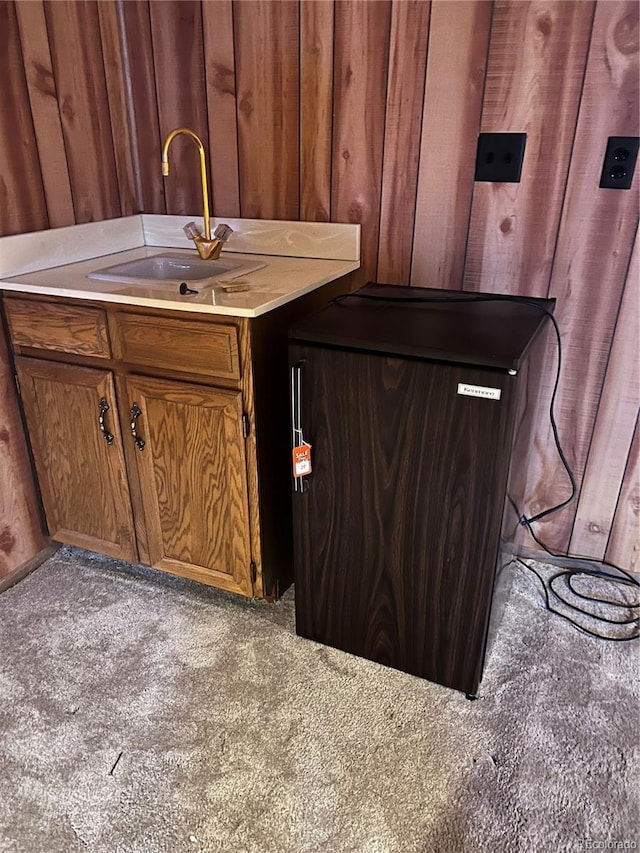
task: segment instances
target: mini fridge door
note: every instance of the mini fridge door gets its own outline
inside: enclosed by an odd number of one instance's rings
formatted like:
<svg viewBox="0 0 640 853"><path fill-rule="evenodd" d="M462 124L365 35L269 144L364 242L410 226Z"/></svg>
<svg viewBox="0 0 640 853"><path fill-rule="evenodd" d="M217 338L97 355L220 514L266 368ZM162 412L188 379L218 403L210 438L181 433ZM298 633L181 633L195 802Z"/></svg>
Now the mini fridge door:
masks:
<svg viewBox="0 0 640 853"><path fill-rule="evenodd" d="M513 436L516 377L504 371L311 344L290 343L293 412L311 449L311 474L296 481L293 495L296 625L300 635L474 695L482 670Z"/></svg>

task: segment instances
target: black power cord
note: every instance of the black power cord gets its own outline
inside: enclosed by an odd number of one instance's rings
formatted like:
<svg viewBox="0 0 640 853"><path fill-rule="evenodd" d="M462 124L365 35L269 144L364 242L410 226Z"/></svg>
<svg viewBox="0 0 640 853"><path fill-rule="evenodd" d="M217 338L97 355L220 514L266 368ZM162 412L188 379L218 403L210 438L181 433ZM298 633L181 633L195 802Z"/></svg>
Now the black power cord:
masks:
<svg viewBox="0 0 640 853"><path fill-rule="evenodd" d="M640 635L639 617L637 615L625 620L614 620L601 615L597 615L567 600L560 592L558 587L562 582L578 600L591 602L625 609L631 613L637 612L640 607L640 603L615 601L585 594L575 589L571 579L579 576L596 578L606 583L623 584L637 589L640 585L637 579L621 568L604 560L591 560L577 557L571 559L578 565L582 562L595 563L619 573L619 577L607 571L574 567L564 569L552 575L546 582L530 564L518 557L516 561L535 575L542 584L547 610L561 617L589 635L603 639L614 641L625 641L637 639ZM590 617L596 621L614 625L636 625L636 630L627 636L608 636L589 630L555 608L551 604L551 595L569 609ZM535 533L530 525L532 520L520 515L520 523L527 527L533 539L546 553L555 558L563 558L563 556L550 550Z"/></svg>
<svg viewBox="0 0 640 853"><path fill-rule="evenodd" d="M566 599L558 590L558 585L563 582L577 599L624 609L632 613L638 611L640 603L620 602L588 595L578 592L572 584L572 579L580 575L601 580L607 583L622 584L637 588L640 584L630 573L607 561L576 557L571 559L578 563L595 563L619 573L618 577L607 571L571 567L553 574L547 581L531 566L519 557L513 560L535 574L542 586L547 610L569 622L583 632L596 638L614 641L626 641L640 638L640 617L636 615L627 620L615 620L592 613ZM401 297L388 295L354 292L336 297L333 302L338 304L350 298L406 304L433 304L479 302L515 302L529 306L549 317L554 330L557 347L557 367L549 409L549 417L556 449L571 486L570 494L566 499L530 517L525 516L509 497L521 525L526 527L536 543L553 558L566 558L550 550L533 531L532 524L564 508L575 499L577 492L575 477L561 444L555 416L555 404L560 380L562 364L562 347L560 330L553 312L540 302L520 295L484 294L467 293L459 295ZM635 633L622 637L606 636L588 629L552 606L551 595L568 608L589 617L597 622L615 625L636 625Z"/></svg>
<svg viewBox="0 0 640 853"><path fill-rule="evenodd" d="M513 561L522 566L535 575L540 582L544 595L546 608L549 612L561 617L587 635L600 639L621 642L637 639L640 634L637 630L627 636L612 636L599 633L586 627L554 607L551 602L551 595L555 596L562 604L571 610L586 616L593 620L611 625L625 626L638 624L638 617L633 616L628 619L610 619L600 614L597 615L584 608L570 602L558 590L558 584L563 581L577 599L588 601L611 607L623 608L628 612L632 612L638 608L638 604L615 601L581 593L575 589L571 582L572 578L581 575L588 577L596 577L614 584L628 583L634 586L638 586L637 580L633 582L595 571L588 571L581 569L567 569L554 574L546 580L529 564L519 557Z"/></svg>

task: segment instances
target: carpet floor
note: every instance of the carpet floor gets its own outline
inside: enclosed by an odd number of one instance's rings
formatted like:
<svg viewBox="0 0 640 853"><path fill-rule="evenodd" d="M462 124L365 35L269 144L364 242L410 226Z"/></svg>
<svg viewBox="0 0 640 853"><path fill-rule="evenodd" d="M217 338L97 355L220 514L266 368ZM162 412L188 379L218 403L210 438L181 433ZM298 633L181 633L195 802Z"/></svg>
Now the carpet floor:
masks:
<svg viewBox="0 0 640 853"><path fill-rule="evenodd" d="M638 643L601 642L547 612L536 579L519 566L510 567L512 587L498 635L489 655L478 701L470 702L461 694L295 636L292 589L275 606L242 598L65 546L33 573L0 596L0 852L5 853L199 853L457 853L461 851L632 849L638 846L640 771L638 743Z"/></svg>

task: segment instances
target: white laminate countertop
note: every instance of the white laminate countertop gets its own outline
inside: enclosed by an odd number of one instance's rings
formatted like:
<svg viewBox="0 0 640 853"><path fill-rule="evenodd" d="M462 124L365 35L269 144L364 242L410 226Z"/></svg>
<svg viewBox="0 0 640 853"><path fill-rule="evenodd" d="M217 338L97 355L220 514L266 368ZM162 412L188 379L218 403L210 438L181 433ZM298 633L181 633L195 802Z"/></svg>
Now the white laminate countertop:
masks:
<svg viewBox="0 0 640 853"><path fill-rule="evenodd" d="M202 287L196 282L189 282L190 287L198 290L197 295L180 295L176 284L161 282L150 284L130 284L89 279L88 274L104 267L152 255L169 253L189 257L197 257L195 250L169 249L158 247L142 247L76 263L36 271L3 280L0 284L0 289L18 292L86 299L176 310L235 316L256 317L357 269L359 262L287 257L234 254L233 258L264 262L264 267L233 280L247 285L249 289L243 292L226 293L218 283Z"/></svg>
<svg viewBox="0 0 640 853"><path fill-rule="evenodd" d="M161 240L162 233L180 234L180 227L186 217L156 217L152 221L154 235L149 236L150 227L141 216L141 238L129 236L127 244L122 242L123 224L127 222L127 234L131 235L130 222L138 217L53 230L0 239L0 290L22 293L39 294L231 316L257 317L359 268L359 229L354 231L355 226L324 223L288 223L251 221L242 234L243 221L234 221L237 248L263 248L268 238L268 254L246 253L230 250L231 257L265 264L262 268L243 275L234 281L246 283L247 291L226 294L219 283L201 286L196 281L190 284L198 294L181 296L175 283L131 284L88 279L88 274L108 266L157 254L183 255L197 259L197 252L185 238ZM340 257L296 257L290 253L305 242L318 245L317 253L327 255L340 242ZM145 244L131 247L131 241ZM302 251L313 251L303 244ZM37 262L33 259L37 248Z"/></svg>

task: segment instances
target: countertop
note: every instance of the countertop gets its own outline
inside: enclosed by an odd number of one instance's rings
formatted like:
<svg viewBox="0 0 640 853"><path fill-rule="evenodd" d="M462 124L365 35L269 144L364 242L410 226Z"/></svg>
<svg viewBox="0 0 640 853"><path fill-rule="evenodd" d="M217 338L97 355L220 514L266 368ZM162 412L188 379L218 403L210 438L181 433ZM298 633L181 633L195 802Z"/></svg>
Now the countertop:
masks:
<svg viewBox="0 0 640 853"><path fill-rule="evenodd" d="M191 286L199 291L196 295L180 295L176 285L163 282L151 284L129 284L88 279L88 274L105 267L147 256L168 253L197 258L197 253L190 242L180 234L185 217L140 217L76 226L0 240L0 290L74 298L221 315L257 317L359 268L359 229L355 226L324 223L286 223L254 221L233 221L236 231L228 243L244 248L267 249L266 253L230 251L231 257L264 263L264 267L243 275L234 281L244 283L249 289L243 292L226 293L218 282L201 288L196 281ZM140 236L124 232L122 223L140 220ZM22 272L25 266L34 266L33 255L37 246L38 268ZM307 253L304 258L292 255L297 250ZM313 245L319 257L309 257ZM22 274L8 276L6 271L18 271ZM325 257L332 253L351 257ZM70 259L73 263L59 263Z"/></svg>

